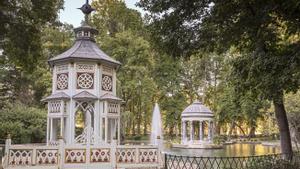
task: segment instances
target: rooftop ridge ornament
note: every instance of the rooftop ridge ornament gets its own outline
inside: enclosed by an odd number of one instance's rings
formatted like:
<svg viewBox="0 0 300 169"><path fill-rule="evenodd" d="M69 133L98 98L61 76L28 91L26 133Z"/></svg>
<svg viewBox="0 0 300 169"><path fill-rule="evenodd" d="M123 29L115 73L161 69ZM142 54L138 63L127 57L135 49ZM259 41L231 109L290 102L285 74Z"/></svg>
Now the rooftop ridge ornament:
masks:
<svg viewBox="0 0 300 169"><path fill-rule="evenodd" d="M90 3L89 5L89 0L86 0L86 3L82 5L83 6L77 9L80 9L82 11L85 16L85 20L84 23L87 24L88 24L88 18L91 12L95 11L95 9L91 7Z"/></svg>

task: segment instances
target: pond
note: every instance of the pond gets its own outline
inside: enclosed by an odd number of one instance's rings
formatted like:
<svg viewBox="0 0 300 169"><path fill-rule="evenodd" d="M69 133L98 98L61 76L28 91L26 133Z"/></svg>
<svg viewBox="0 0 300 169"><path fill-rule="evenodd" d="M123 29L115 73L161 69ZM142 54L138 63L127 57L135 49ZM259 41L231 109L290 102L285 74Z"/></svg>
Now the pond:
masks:
<svg viewBox="0 0 300 169"><path fill-rule="evenodd" d="M273 154L280 153L280 147L270 146L266 146L259 144L255 144L235 143L237 144L225 145L223 149L187 149L171 148L169 147L165 148L165 152L169 154L187 156L192 156L213 157L235 157L260 155Z"/></svg>

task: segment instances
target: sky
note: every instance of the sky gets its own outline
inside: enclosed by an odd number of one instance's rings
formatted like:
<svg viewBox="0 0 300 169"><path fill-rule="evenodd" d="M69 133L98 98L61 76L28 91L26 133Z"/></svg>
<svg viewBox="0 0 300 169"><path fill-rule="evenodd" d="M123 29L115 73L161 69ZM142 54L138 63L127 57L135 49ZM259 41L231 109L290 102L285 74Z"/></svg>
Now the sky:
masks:
<svg viewBox="0 0 300 169"><path fill-rule="evenodd" d="M80 10L76 8L80 8L86 1L87 0L65 0L64 6L64 10L61 10L59 16L61 22L71 24L75 27L81 26L80 25L81 21L83 20L84 16ZM131 8L136 9L142 12L142 9L135 6L136 2L140 1L138 0L125 0L127 7ZM91 0L90 3L92 2Z"/></svg>

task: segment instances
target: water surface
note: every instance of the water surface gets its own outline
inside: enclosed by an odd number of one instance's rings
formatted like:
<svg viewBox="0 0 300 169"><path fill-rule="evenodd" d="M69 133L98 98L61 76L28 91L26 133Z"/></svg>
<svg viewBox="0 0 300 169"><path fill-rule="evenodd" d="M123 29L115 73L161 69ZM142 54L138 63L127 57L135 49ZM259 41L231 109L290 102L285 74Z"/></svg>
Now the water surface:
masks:
<svg viewBox="0 0 300 169"><path fill-rule="evenodd" d="M263 155L280 153L280 149L279 147L269 146L264 146L260 144L252 144L236 143L238 144L225 145L223 149L189 149L169 148L165 148L165 152L169 154L179 155L186 156L193 156L212 157L229 157L246 156Z"/></svg>

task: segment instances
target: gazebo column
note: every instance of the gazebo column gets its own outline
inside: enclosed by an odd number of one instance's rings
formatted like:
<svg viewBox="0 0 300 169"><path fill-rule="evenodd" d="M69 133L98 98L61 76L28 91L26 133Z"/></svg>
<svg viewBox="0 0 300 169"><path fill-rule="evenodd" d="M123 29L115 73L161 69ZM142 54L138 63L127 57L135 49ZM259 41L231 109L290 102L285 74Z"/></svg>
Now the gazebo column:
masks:
<svg viewBox="0 0 300 169"><path fill-rule="evenodd" d="M108 141L108 119L109 118L105 117L105 143L109 142Z"/></svg>
<svg viewBox="0 0 300 169"><path fill-rule="evenodd" d="M199 121L199 140L202 141L203 141L203 122L201 121Z"/></svg>
<svg viewBox="0 0 300 169"><path fill-rule="evenodd" d="M49 141L51 142L53 139L53 118L50 118L50 137Z"/></svg>
<svg viewBox="0 0 300 169"><path fill-rule="evenodd" d="M181 141L183 145L186 141L186 121L183 120L182 123L182 129L181 132L182 130L181 136L182 134L182 140Z"/></svg>
<svg viewBox="0 0 300 169"><path fill-rule="evenodd" d="M47 117L47 130L46 135L47 133L46 138L46 142L48 146L49 143L49 137L50 131L49 130L50 126L49 122L50 123L49 117Z"/></svg>
<svg viewBox="0 0 300 169"><path fill-rule="evenodd" d="M64 138L65 138L64 134L63 130L64 132L64 118L63 115L60 119L61 124L59 125L61 125L60 130L60 136Z"/></svg>
<svg viewBox="0 0 300 169"><path fill-rule="evenodd" d="M193 121L190 121L190 142L192 143L194 140L194 130Z"/></svg>

